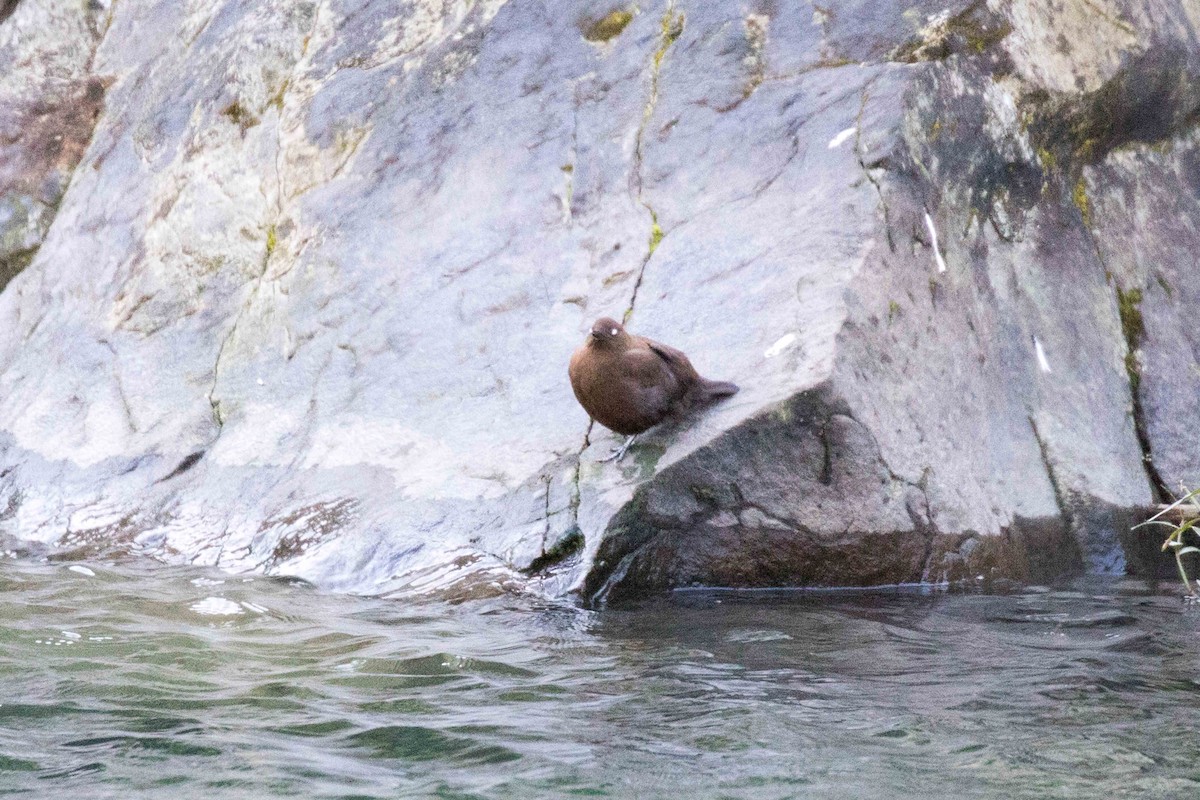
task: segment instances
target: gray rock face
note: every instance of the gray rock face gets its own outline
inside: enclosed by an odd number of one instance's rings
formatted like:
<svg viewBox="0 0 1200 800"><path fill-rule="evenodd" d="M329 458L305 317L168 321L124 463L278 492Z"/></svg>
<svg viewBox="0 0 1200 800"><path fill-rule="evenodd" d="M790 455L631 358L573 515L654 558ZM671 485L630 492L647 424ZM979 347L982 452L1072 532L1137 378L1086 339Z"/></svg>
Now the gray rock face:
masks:
<svg viewBox="0 0 1200 800"><path fill-rule="evenodd" d="M92 3L22 0L0 28L0 184L0 368L0 525L9 536L85 553L121 546L173 559L303 577L337 590L392 593L532 589L601 600L699 582L743 586L856 584L989 577L1040 580L1077 569L1121 570L1140 547L1123 532L1157 493L1200 479L1200 458L1187 435L1200 419L1200 340L1189 323L1200 214L1200 5L1193 0L863 3L653 3L632 8L518 0ZM566 384L566 360L596 316L626 314L630 329L686 349L702 374L738 381L743 391L685 425L654 432L618 465L596 463L614 438L589 424Z"/></svg>
<svg viewBox="0 0 1200 800"><path fill-rule="evenodd" d="M64 8L32 4L17 18L0 27L0 122L0 290L31 261L53 220L69 179L90 139L103 100L106 82L89 71L100 30L108 24L100 9L62 13ZM0 23L12 14L16 2L0 2Z"/></svg>

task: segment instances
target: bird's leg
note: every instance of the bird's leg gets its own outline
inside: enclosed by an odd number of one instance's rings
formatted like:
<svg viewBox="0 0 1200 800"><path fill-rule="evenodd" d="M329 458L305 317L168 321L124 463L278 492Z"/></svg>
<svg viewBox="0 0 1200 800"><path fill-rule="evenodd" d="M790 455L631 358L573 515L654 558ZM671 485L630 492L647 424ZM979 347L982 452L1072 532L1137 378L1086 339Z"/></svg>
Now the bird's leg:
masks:
<svg viewBox="0 0 1200 800"><path fill-rule="evenodd" d="M622 445L613 449L609 456L599 459L599 463L620 460L639 435L635 434L628 437Z"/></svg>

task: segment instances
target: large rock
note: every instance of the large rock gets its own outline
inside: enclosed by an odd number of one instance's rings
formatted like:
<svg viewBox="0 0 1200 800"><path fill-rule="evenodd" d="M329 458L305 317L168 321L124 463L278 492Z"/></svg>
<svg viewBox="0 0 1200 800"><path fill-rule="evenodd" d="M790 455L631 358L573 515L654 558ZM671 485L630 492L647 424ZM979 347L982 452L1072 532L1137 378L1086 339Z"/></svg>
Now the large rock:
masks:
<svg viewBox="0 0 1200 800"><path fill-rule="evenodd" d="M400 592L518 585L596 600L697 582L744 586L857 584L990 577L1041 580L1076 569L1122 570L1137 545L1124 534L1139 509L1200 472L1186 433L1200 420L1197 336L1189 325L1200 181L1200 5L1193 0L864 3L738 5L671 2L625 7L517 1L91 3L22 0L0 28L0 98L20 98L21 113L0 132L0 210L0 259L15 276L0 298L0 522L11 536L75 550L124 546L170 558L305 577L337 590ZM589 424L566 385L565 362L593 318L607 314L688 351L704 374L741 383L743 392L686 425L653 433L617 466L596 463L614 438ZM69 144L47 148L57 127Z"/></svg>

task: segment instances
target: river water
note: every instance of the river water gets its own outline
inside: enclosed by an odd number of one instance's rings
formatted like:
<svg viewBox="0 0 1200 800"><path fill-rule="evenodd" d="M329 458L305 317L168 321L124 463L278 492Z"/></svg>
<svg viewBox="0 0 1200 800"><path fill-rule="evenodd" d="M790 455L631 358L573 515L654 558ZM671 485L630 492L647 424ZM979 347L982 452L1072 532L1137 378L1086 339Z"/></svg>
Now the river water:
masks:
<svg viewBox="0 0 1200 800"><path fill-rule="evenodd" d="M687 593L601 614L509 595L455 604L333 596L300 584L132 561L55 563L31 558L5 558L0 570L0 796L87 798L179 797L216 798L855 798L1191 798L1200 796L1200 609L1183 604L1177 586L1109 579L1003 595L904 592L820 595Z"/></svg>

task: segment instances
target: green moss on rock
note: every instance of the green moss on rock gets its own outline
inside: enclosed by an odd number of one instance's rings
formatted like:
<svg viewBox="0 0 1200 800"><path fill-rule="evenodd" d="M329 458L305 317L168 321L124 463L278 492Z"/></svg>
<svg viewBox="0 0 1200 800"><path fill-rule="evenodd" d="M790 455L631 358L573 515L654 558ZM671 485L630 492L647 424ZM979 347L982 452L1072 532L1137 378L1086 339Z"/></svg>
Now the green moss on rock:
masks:
<svg viewBox="0 0 1200 800"><path fill-rule="evenodd" d="M0 291L4 288L12 279L26 268L32 261L37 252L37 248L29 248L6 254L0 254Z"/></svg>
<svg viewBox="0 0 1200 800"><path fill-rule="evenodd" d="M890 56L890 60L908 63L940 61L959 54L970 56L981 55L1013 32L1011 26L1002 17L986 12L979 3L974 3L966 10L955 16L940 16L933 18L911 39L894 50Z"/></svg>
<svg viewBox="0 0 1200 800"><path fill-rule="evenodd" d="M577 527L570 530L541 555L534 559L524 571L527 574L536 574L566 559L583 549L586 540L581 532Z"/></svg>
<svg viewBox="0 0 1200 800"><path fill-rule="evenodd" d="M602 18L590 24L584 33L584 38L589 41L596 42L606 42L621 34L633 18L633 13L627 10L614 10Z"/></svg>
<svg viewBox="0 0 1200 800"><path fill-rule="evenodd" d="M221 114L229 119L241 129L243 133L248 129L259 124L260 120L237 101L236 100L222 110Z"/></svg>
<svg viewBox="0 0 1200 800"><path fill-rule="evenodd" d="M1140 365L1137 355L1144 333L1144 320L1140 308L1143 298L1143 290L1136 288L1124 290L1117 287L1118 310L1126 345L1125 366L1134 392L1136 392L1140 383Z"/></svg>
<svg viewBox="0 0 1200 800"><path fill-rule="evenodd" d="M649 254L653 254L661 242L664 237L664 233L656 218L652 221L652 228L649 243Z"/></svg>
<svg viewBox="0 0 1200 800"><path fill-rule="evenodd" d="M1092 218L1089 200L1084 179L1081 177L1076 183L1072 192L1072 198L1074 203L1080 212L1083 223L1086 227L1090 228L1092 224Z"/></svg>
<svg viewBox="0 0 1200 800"><path fill-rule="evenodd" d="M683 12L675 13L669 6L661 20L661 43L654 56L654 68L656 72L660 67L668 49L683 33L685 21L685 16Z"/></svg>

